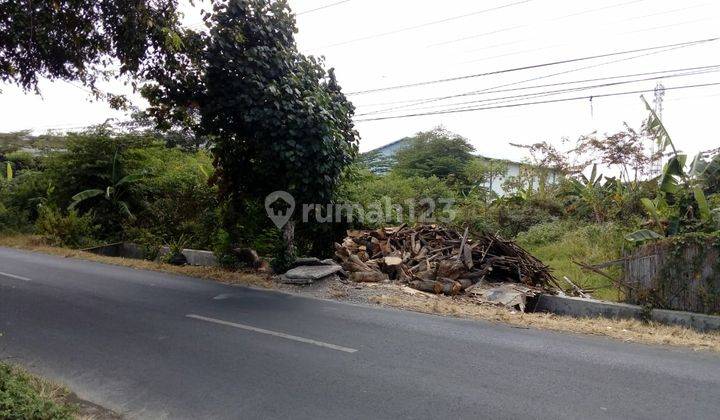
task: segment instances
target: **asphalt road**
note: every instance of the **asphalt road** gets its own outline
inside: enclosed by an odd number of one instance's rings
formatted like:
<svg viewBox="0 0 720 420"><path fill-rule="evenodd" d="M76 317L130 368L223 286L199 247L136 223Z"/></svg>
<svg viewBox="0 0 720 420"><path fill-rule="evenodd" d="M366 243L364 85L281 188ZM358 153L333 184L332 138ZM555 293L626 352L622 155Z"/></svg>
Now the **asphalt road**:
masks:
<svg viewBox="0 0 720 420"><path fill-rule="evenodd" d="M0 248L0 357L25 366L38 373L67 384L83 398L115 410L131 418L473 418L718 418L720 411L720 355L619 342L607 339L526 329L325 301L224 285L196 279Z"/></svg>

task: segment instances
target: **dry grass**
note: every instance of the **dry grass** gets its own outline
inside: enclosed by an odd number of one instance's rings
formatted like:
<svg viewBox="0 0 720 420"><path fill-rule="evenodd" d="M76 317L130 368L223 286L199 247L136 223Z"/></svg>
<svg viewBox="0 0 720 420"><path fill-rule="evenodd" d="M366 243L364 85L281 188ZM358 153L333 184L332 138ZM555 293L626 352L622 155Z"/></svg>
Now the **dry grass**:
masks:
<svg viewBox="0 0 720 420"><path fill-rule="evenodd" d="M44 378L33 375L22 368L15 365L10 365L11 374L23 379L36 393L39 398L51 401L55 404L62 405L66 402L66 399L70 393L66 388Z"/></svg>
<svg viewBox="0 0 720 420"><path fill-rule="evenodd" d="M8 247L44 253L69 258L75 258L137 269L171 273L212 280L228 284L234 284L265 288L273 288L274 284L268 276L264 276L249 272L234 272L213 267L177 266L158 262L142 260L102 256L87 252L49 246L40 236L22 235L0 237L0 246Z"/></svg>
<svg viewBox="0 0 720 420"><path fill-rule="evenodd" d="M720 333L703 333L683 327L654 324L646 324L636 320L616 320L604 318L579 318L549 314L516 312L500 307L480 305L448 297L409 293L402 296L386 294L370 297L370 301L376 304L424 313L500 322L518 326L604 336L629 342L687 347L696 350L708 350L720 353Z"/></svg>
<svg viewBox="0 0 720 420"><path fill-rule="evenodd" d="M657 324L647 324L634 320L615 320L603 318L579 318L549 314L516 312L500 307L481 305L456 298L426 294L406 287L401 289L388 285L365 285L363 294L370 293L365 299L372 303L407 310L425 313L499 322L518 326L604 336L631 342L677 346L701 350L720 352L720 333L703 333L687 328ZM247 272L231 272L217 268L184 266L180 267L156 262L100 256L85 252L65 249L48 246L40 237L22 235L0 238L0 246L12 247L71 258L77 258L139 269L167 272L217 281L225 283L267 288L279 288L269 277ZM355 294L352 287L341 290L329 290L328 297L339 300L344 300Z"/></svg>

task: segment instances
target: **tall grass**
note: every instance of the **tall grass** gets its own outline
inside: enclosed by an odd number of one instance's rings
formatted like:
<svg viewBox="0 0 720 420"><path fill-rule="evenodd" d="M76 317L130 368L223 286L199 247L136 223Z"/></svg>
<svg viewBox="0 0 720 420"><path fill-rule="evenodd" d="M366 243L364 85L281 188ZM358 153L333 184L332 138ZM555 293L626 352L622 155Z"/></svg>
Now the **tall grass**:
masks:
<svg viewBox="0 0 720 420"><path fill-rule="evenodd" d="M624 235L628 229L616 223L611 222L599 224L586 224L570 221L557 221L536 225L526 232L521 233L516 237L519 244L552 268L561 285L565 286L562 276L566 276L580 287L597 289L592 293L593 297L606 300L619 301L623 299L622 291L617 289L610 280L598 274L585 272L579 267L572 260L592 264L596 264L620 258L625 244ZM621 273L619 266L606 270L613 278L618 278Z"/></svg>

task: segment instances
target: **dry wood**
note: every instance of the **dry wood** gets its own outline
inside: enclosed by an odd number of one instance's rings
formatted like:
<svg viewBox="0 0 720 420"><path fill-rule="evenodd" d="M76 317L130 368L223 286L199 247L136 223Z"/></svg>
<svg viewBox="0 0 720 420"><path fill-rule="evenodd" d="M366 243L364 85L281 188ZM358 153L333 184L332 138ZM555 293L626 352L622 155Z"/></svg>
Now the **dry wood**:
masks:
<svg viewBox="0 0 720 420"><path fill-rule="evenodd" d="M350 280L355 282L362 283L377 283L387 281L389 280L386 274L380 272L374 271L360 271L356 272L350 272Z"/></svg>
<svg viewBox="0 0 720 420"><path fill-rule="evenodd" d="M457 294L481 281L522 283L530 287L540 287L548 290L555 280L547 266L513 242L491 233L476 234L467 229L462 233L455 230L434 225L420 225L413 227L403 226L364 231L350 230L342 245L336 244L336 256L346 270L352 273L364 273L354 277L362 281L398 281L416 289L432 293ZM371 272L380 273L373 276Z"/></svg>

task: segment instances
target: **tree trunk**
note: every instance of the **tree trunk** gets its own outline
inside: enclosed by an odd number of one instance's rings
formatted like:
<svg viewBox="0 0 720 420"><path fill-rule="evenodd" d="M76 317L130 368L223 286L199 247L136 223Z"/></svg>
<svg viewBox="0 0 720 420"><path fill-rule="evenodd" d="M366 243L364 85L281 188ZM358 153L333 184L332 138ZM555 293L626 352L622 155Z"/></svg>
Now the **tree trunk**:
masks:
<svg viewBox="0 0 720 420"><path fill-rule="evenodd" d="M283 226L282 231L283 241L287 255L294 255L294 250L295 222L294 220L290 220Z"/></svg>

